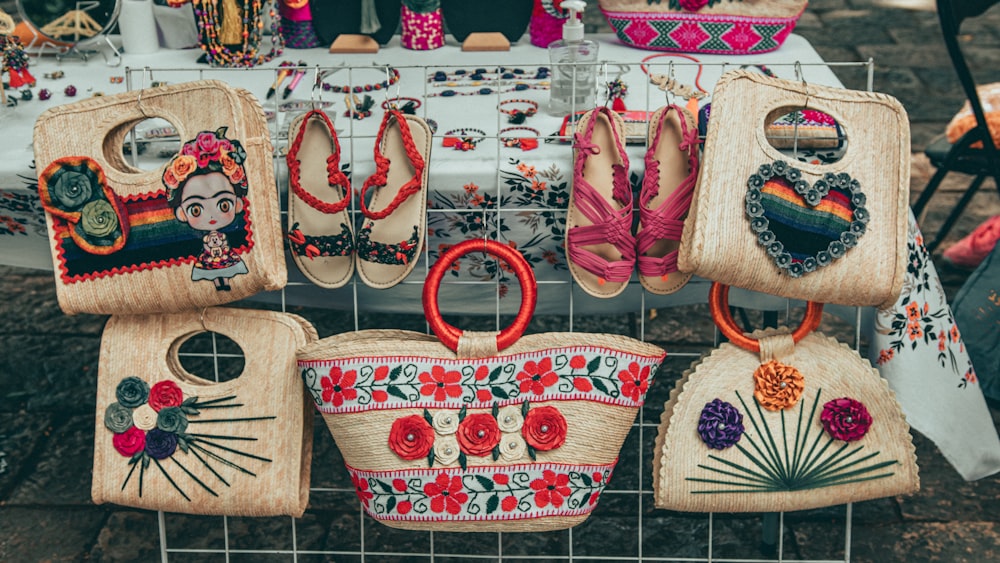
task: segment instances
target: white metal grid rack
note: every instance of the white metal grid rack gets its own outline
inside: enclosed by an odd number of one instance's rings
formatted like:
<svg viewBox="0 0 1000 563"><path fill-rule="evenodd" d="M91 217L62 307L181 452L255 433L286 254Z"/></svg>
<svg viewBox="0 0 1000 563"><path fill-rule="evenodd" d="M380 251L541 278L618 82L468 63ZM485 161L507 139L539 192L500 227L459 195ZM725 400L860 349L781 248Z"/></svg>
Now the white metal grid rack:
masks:
<svg viewBox="0 0 1000 563"><path fill-rule="evenodd" d="M663 403L673 383L689 365L719 339L703 308L688 306L676 310L695 317L692 342L670 352L623 447L615 475L590 518L574 529L543 533L466 534L404 531L388 528L365 516L325 426L317 419L310 508L303 519L210 517L158 513L160 553L162 561L425 561L430 563L460 561L540 561L753 562L774 561L845 562L851 559L852 505L795 513L737 515L681 514L654 509L651 484L651 456ZM546 330L618 332L667 346L660 323L650 315L644 297L639 308L622 315L593 318L575 314L569 281L540 282L565 285L570 296L566 315L542 322ZM126 85L129 90L150 87L155 80L206 78L252 77L258 86L272 83L278 69L202 69L193 78L191 68L127 68ZM182 348L182 361L200 362L201 373L213 370L216 380L238 374L242 365L241 353L210 334L198 336ZM365 324L410 323L406 328L425 327L421 319L390 315L371 320L354 281L349 311L336 317L340 330L365 328ZM694 83L695 62L661 60L650 64L651 72L675 74L681 82ZM808 549L802 549L794 535L794 524L802 522L820 522L825 531L823 538L807 537ZM339 70L351 86L362 82L354 73L363 70L370 79L372 67L315 67L310 67L310 80L323 71ZM288 297L304 290L303 283L292 283L275 298L274 309L289 310ZM828 66L852 66L867 74L868 90L872 89L873 63L824 63ZM348 120L340 143L364 142L366 135L355 135L353 120ZM280 153L285 129L275 119L271 128L273 144ZM649 108L663 94L647 82L641 89ZM507 312L497 297L493 328L501 327ZM768 66L799 74L803 66L796 62L781 64L769 62ZM860 347L859 311L851 321L855 348ZM426 270L417 269L404 284L422 284ZM443 65L396 67L427 74ZM351 149L349 162L353 170L366 151ZM282 114L278 99L264 104L266 109ZM464 213L504 213L499 207L487 210L457 210ZM712 64L719 74L738 65ZM131 136L131 154L138 154L136 134ZM508 93L499 88L492 94L498 101ZM606 62L598 72L621 65ZM275 169L284 165L276 153ZM639 85L631 84L633 97ZM425 84L424 95L433 93ZM453 283L495 283L466 281Z"/></svg>

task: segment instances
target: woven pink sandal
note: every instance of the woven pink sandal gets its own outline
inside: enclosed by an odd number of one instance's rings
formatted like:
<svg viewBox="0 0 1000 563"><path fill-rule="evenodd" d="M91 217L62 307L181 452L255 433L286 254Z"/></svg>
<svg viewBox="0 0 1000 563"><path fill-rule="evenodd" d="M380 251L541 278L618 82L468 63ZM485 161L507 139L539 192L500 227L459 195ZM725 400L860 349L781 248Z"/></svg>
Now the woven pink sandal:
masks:
<svg viewBox="0 0 1000 563"><path fill-rule="evenodd" d="M692 275L679 272L677 266L677 256L684 222L690 207L698 173L698 141L695 120L688 110L674 104L658 109L649 121L648 148L645 158L645 175L639 198L640 221L637 236L639 281L650 293L669 294L677 291L689 281Z"/></svg>
<svg viewBox="0 0 1000 563"><path fill-rule="evenodd" d="M633 199L628 177L628 159L623 146L624 124L620 116L606 107L599 107L584 114L579 123L574 138L575 159L573 184L570 195L566 229L567 260L573 277L585 292L596 297L607 298L616 296L626 289L635 264L636 254L636 242L632 232Z"/></svg>

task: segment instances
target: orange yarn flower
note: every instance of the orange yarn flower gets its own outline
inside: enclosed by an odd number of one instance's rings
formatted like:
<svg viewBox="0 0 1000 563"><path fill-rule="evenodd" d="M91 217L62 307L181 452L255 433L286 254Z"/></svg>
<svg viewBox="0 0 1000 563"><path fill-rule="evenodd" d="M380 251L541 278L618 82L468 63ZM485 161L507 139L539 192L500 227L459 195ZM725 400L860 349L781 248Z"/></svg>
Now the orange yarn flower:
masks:
<svg viewBox="0 0 1000 563"><path fill-rule="evenodd" d="M800 398L804 388L804 379L801 373L794 367L772 360L763 364L754 371L755 386L754 395L759 404L766 409L774 411L791 408Z"/></svg>

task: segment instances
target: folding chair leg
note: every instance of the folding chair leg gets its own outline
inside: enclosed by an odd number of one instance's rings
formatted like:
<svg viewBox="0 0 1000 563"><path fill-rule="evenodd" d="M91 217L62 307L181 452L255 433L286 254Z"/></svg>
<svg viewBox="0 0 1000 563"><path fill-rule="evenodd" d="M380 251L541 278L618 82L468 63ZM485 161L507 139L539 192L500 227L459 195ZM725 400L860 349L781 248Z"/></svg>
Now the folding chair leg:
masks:
<svg viewBox="0 0 1000 563"><path fill-rule="evenodd" d="M922 223L922 212L933 196L947 174L949 170L943 166L937 169L935 173L926 185L917 201L912 207L913 214L917 219L918 223Z"/></svg>
<svg viewBox="0 0 1000 563"><path fill-rule="evenodd" d="M933 253L948 234L969 203L983 183L986 177L985 175L977 175L962 196L939 229L933 241L925 247L929 253Z"/></svg>

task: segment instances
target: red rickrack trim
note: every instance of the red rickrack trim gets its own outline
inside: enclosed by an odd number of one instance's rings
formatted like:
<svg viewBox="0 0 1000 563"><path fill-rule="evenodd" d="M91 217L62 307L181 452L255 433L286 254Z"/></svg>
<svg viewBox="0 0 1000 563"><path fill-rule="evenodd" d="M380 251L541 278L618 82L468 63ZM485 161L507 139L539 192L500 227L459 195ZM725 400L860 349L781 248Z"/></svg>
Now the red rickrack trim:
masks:
<svg viewBox="0 0 1000 563"><path fill-rule="evenodd" d="M332 122L324 111L316 109L307 113L286 157L286 161L289 169L289 183L295 195L311 207L323 213L328 214L338 213L346 208L349 204L352 191L349 180L340 168L340 148L338 138ZM326 127L333 146L333 152L327 159L327 182L330 187L340 186L344 187L344 197L334 203L328 203L321 200L301 187L301 161L297 158L309 120L314 118L318 118Z"/></svg>
<svg viewBox="0 0 1000 563"><path fill-rule="evenodd" d="M365 181L360 194L360 208L365 217L372 220L379 220L385 218L392 213L409 197L420 192L423 180L423 172L426 164L422 155L415 145L407 121L401 112L394 110L388 110L385 114L380 126L374 149L374 159L376 163L376 172ZM390 119L394 119L400 129L401 135L405 150L415 170L414 176L401 187L393 200L381 211L371 211L366 204L366 194L369 188L386 186L387 180L387 172L391 162L380 151L384 138L385 131Z"/></svg>
<svg viewBox="0 0 1000 563"><path fill-rule="evenodd" d="M689 60L698 64L698 68L694 83L695 87L700 91L704 93L708 93L700 84L700 80L703 70L703 66L700 60L693 56L681 53L660 53L658 54L649 55L641 60L640 67L644 74L649 75L649 71L646 65L647 62L654 59L662 57L676 57Z"/></svg>
<svg viewBox="0 0 1000 563"><path fill-rule="evenodd" d="M713 282L710 289L708 301L712 318L722 334L733 344L749 351L756 353L760 352L760 346L758 341L743 334L731 314L728 305L728 298L729 286L717 282ZM808 301L806 313L800 325L792 333L792 338L796 343L819 327L822 315L823 303Z"/></svg>
<svg viewBox="0 0 1000 563"><path fill-rule="evenodd" d="M499 333L496 338L498 351L507 348L516 342L526 329L533 315L537 299L537 286L533 270L520 252L513 248L495 241L480 239L469 239L456 244L443 253L430 269L425 280L422 297L423 307L431 330L450 350L457 351L459 341L463 331L445 322L439 309L438 295L441 283L446 272L450 271L450 266L461 257L473 252L484 252L506 262L513 270L522 290L521 302L519 310L513 322Z"/></svg>

